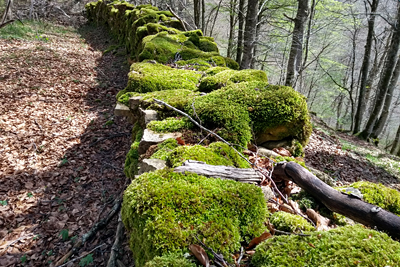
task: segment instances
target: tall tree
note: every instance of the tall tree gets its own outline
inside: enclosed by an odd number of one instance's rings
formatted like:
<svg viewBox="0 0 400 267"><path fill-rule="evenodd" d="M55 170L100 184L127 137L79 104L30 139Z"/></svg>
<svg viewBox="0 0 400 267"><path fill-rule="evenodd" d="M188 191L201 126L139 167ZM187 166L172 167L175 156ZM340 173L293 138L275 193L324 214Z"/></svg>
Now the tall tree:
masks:
<svg viewBox="0 0 400 267"><path fill-rule="evenodd" d="M252 61L254 44L255 43L256 31L257 22L258 14L259 0L248 0L248 3L246 16L245 29L243 37L244 38L243 45L243 56L240 65L241 69L249 69Z"/></svg>
<svg viewBox="0 0 400 267"><path fill-rule="evenodd" d="M309 11L309 0L298 0L298 6L296 18L290 19L294 21L294 29L292 35L292 42L288 61L286 77L285 86L293 86L297 75L300 69L302 63L303 43L304 30Z"/></svg>
<svg viewBox="0 0 400 267"><path fill-rule="evenodd" d="M377 9L379 4L379 0L372 0L372 3L368 1L370 5L370 12L368 16L368 10L366 7L366 11L368 18L368 31L365 48L364 56L362 65L360 73L360 84L358 100L357 108L356 113L354 119L354 126L353 133L355 134L360 131L362 119L366 108L366 104L367 100L365 96L366 96L366 87L371 56L372 44L375 32L374 30L375 24L375 20Z"/></svg>
<svg viewBox="0 0 400 267"><path fill-rule="evenodd" d="M397 55L399 50L400 44L400 4L398 4L397 13L395 22L391 24L393 31L391 42L384 66L381 75L378 85L376 95L376 99L373 110L369 117L367 124L365 128L359 135L360 138L366 139L370 137L377 122L381 113L392 76L398 59Z"/></svg>
<svg viewBox="0 0 400 267"><path fill-rule="evenodd" d="M245 0L239 0L238 13L238 30L237 49L236 60L240 66L241 62L243 50L243 39L244 29L243 31L245 17L244 14Z"/></svg>

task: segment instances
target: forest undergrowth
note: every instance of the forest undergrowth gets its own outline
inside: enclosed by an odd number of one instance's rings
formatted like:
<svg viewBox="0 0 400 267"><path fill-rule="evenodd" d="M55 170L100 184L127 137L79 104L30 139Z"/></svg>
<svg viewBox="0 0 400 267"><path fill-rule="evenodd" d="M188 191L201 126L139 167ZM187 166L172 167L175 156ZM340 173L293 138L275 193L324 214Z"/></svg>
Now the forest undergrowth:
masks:
<svg viewBox="0 0 400 267"><path fill-rule="evenodd" d="M11 25L0 30L0 229L0 266L50 266L66 254L76 241L98 221L106 216L116 200L120 197L128 182L123 173L124 160L131 143L130 137L131 125L126 121L113 115L116 93L126 86L129 67L124 50L118 48L104 29L85 26L76 29L44 23L26 23L22 26ZM361 180L384 184L400 190L400 160L353 136L334 131L314 117L314 129L308 145L305 149L305 164L329 174L339 184L347 184ZM116 215L110 223L76 253L74 257L90 254L66 266L83 266L92 262L92 266L106 266L114 239L117 221ZM123 262L126 266L132 266L132 259L125 240L125 250Z"/></svg>

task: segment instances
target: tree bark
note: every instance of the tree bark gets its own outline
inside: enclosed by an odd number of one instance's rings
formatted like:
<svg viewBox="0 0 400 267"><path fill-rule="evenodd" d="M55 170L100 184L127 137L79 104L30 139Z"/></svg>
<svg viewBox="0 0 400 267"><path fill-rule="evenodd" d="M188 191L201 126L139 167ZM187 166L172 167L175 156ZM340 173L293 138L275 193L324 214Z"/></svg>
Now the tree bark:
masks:
<svg viewBox="0 0 400 267"><path fill-rule="evenodd" d="M373 127L374 127L381 113L385 98L388 88L395 66L397 62L397 55L399 50L400 42L400 5L399 3L397 12L397 16L395 24L393 27L393 34L390 47L387 56L378 85L376 95L377 95L373 110L368 120L367 124L365 128L359 135L360 138L366 139L370 137L373 131Z"/></svg>
<svg viewBox="0 0 400 267"><path fill-rule="evenodd" d="M292 42L288 62L286 75L285 86L293 86L297 75L300 69L302 56L303 39L304 33L305 23L307 19L309 11L309 0L298 0L298 7L297 14L295 19L293 19L294 23L294 29L292 35Z"/></svg>
<svg viewBox="0 0 400 267"><path fill-rule="evenodd" d="M375 33L374 30L375 18L375 14L377 10L379 4L379 0L373 0L370 6L371 10L371 14L369 15L368 22L368 31L365 48L364 56L362 65L360 73L360 84L358 100L357 108L356 113L354 119L354 125L353 134L360 132L362 119L366 108L367 99L365 98L366 94L366 87L369 68L371 55L372 45L373 38Z"/></svg>
<svg viewBox="0 0 400 267"><path fill-rule="evenodd" d="M241 63L242 56L243 50L243 37L244 17L244 12L245 0L239 0L238 15L238 35L236 60L240 66Z"/></svg>
<svg viewBox="0 0 400 267"><path fill-rule="evenodd" d="M231 0L230 3L230 8L229 13L230 11L229 20L229 35L228 40L227 57L233 58L232 57L233 54L234 38L235 27L236 23L235 10L237 2L237 0Z"/></svg>
<svg viewBox="0 0 400 267"><path fill-rule="evenodd" d="M397 131L390 153L393 154L397 153L395 152L398 151L397 156L400 156L400 124Z"/></svg>
<svg viewBox="0 0 400 267"><path fill-rule="evenodd" d="M373 131L371 135L372 138L377 138L381 134L384 127L386 123L390 113L390 109L392 102L394 90L396 87L400 74L400 59L398 59L397 62L395 69L391 78L391 80L386 94L383 109L380 116L373 129Z"/></svg>
<svg viewBox="0 0 400 267"><path fill-rule="evenodd" d="M201 28L200 21L201 8L200 3L201 3L200 0L195 0L193 1L194 7L194 20L195 26L197 29Z"/></svg>
<svg viewBox="0 0 400 267"><path fill-rule="evenodd" d="M289 163L279 164L274 168L273 177L285 180L291 180L321 202L330 210L341 214L349 218L368 226L375 227L386 232L391 236L395 238L400 238L400 217L392 213L365 202L351 195L341 193L324 183L298 164L294 162L287 162Z"/></svg>
<svg viewBox="0 0 400 267"><path fill-rule="evenodd" d="M253 51L255 39L257 22L257 17L258 19L257 13L259 4L259 0L248 0L247 12L246 17L245 29L243 37L244 37L243 48L243 57L240 63L240 69L246 69L250 68L251 63L253 55Z"/></svg>

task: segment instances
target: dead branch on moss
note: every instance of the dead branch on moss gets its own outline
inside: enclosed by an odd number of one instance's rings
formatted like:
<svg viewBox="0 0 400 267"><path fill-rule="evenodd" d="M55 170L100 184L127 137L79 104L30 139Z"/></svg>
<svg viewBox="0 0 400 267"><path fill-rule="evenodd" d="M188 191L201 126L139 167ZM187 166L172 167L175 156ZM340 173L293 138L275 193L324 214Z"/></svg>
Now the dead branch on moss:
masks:
<svg viewBox="0 0 400 267"><path fill-rule="evenodd" d="M71 256L75 253L89 240L100 230L104 228L111 220L114 216L120 209L121 208L122 198L117 198L119 199L116 199L112 208L109 212L106 218L103 219L98 222L92 227L90 231L84 234L79 240L62 258L57 261L55 265L58 266L62 264Z"/></svg>
<svg viewBox="0 0 400 267"><path fill-rule="evenodd" d="M326 206L331 211L336 212L365 225L377 228L386 232L391 236L396 238L400 238L400 217L381 208L365 202L351 195L344 194L334 189L320 180L307 170L294 162L289 162L285 163L278 163L273 174L276 178L293 181L307 192Z"/></svg>

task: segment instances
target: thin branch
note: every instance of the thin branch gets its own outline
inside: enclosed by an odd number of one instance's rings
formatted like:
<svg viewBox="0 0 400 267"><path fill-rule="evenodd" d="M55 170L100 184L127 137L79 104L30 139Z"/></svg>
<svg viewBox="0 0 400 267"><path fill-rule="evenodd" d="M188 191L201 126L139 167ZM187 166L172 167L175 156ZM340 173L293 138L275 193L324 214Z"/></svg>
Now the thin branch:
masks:
<svg viewBox="0 0 400 267"><path fill-rule="evenodd" d="M188 23L183 20L173 11L171 7L167 4L167 7L174 17L178 19L178 20L181 24L184 29L184 31L187 31L187 29L185 25L185 23L189 25Z"/></svg>
<svg viewBox="0 0 400 267"><path fill-rule="evenodd" d="M96 247L90 251L79 257L71 260L61 265L57 265L57 267L62 267L68 265L70 263L85 257L96 250L97 249L107 244L104 243Z"/></svg>

